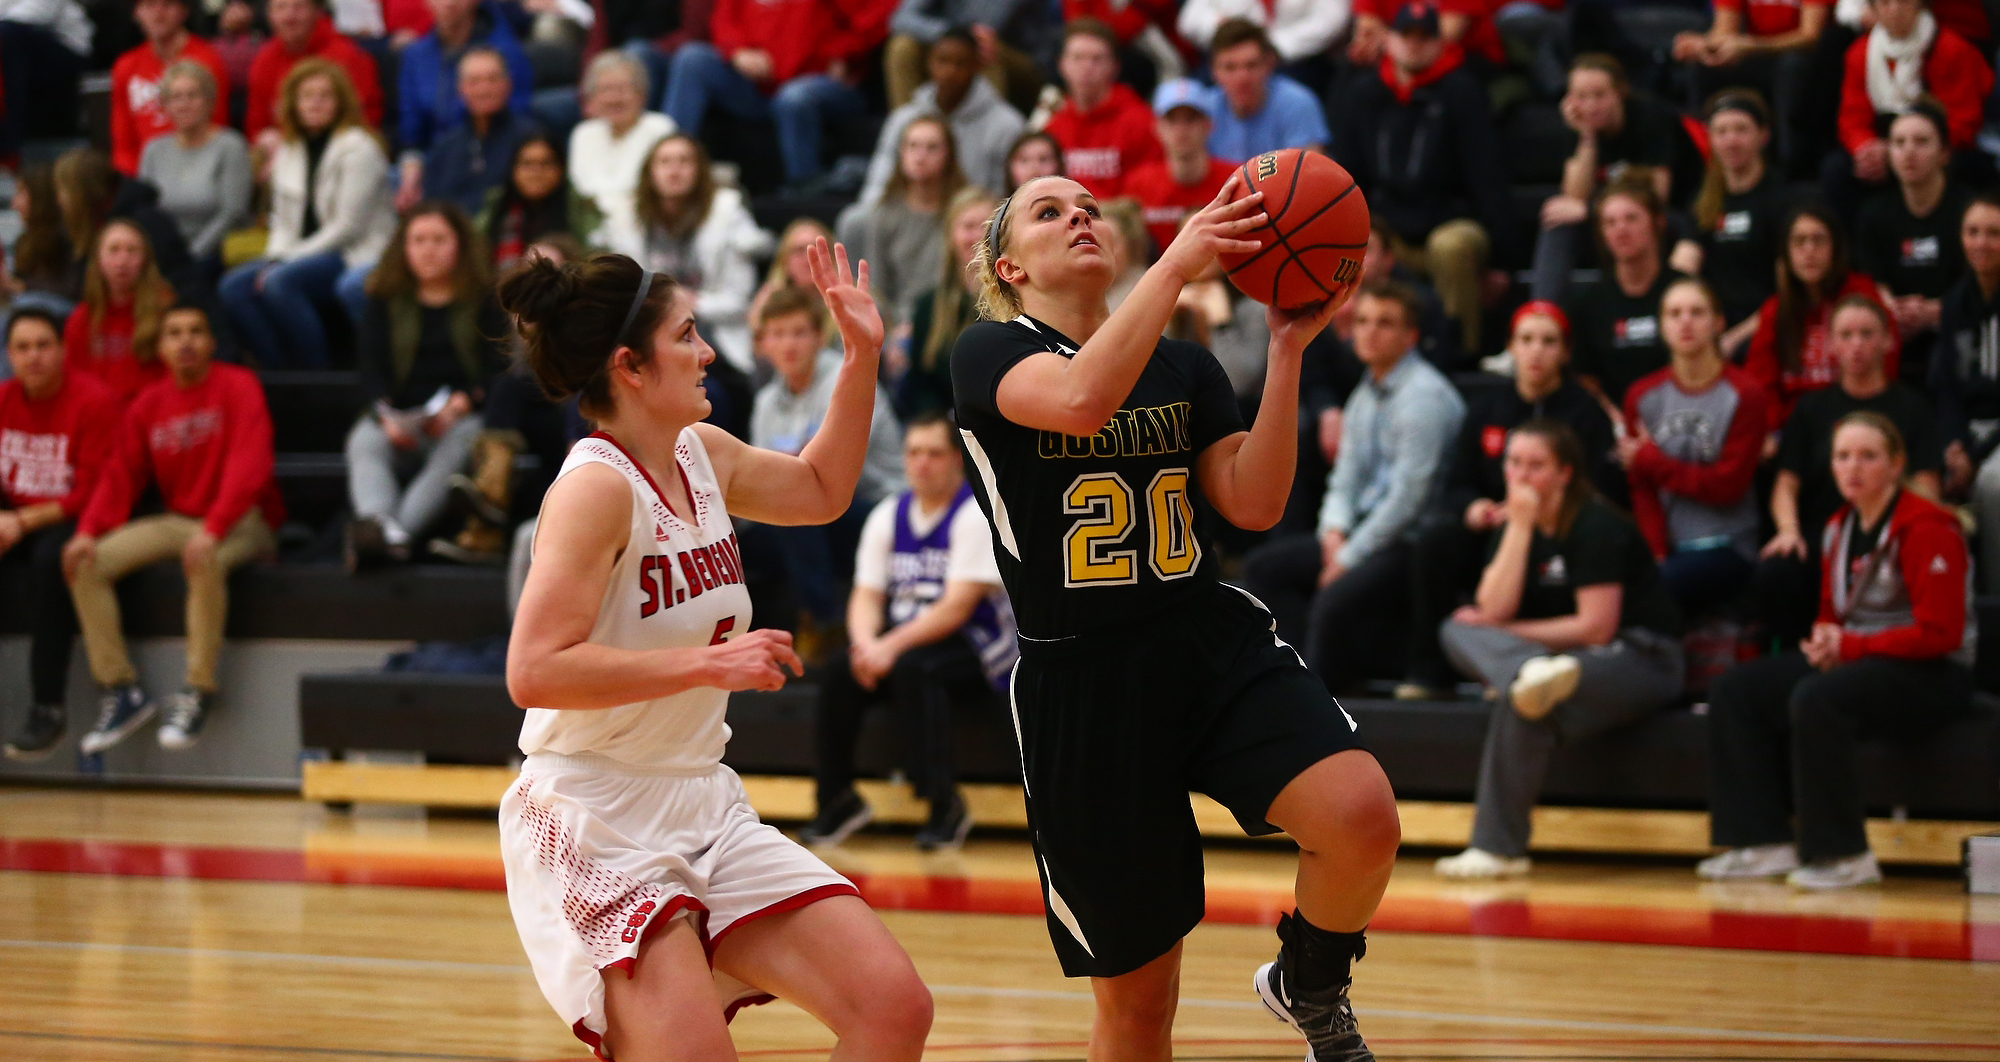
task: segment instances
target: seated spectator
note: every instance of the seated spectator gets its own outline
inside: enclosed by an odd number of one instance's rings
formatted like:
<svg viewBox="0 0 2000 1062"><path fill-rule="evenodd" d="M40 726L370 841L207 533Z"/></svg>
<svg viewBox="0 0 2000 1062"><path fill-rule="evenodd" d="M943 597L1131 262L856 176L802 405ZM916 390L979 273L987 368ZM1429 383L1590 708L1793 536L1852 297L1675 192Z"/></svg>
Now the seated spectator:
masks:
<svg viewBox="0 0 2000 1062"><path fill-rule="evenodd" d="M94 148L78 147L59 155L52 169L53 192L67 240L73 265L72 288L80 294L85 264L103 225L113 218L128 220L144 233L162 275L180 291L193 291L202 287L186 242L173 219L158 207L158 191L145 181L123 179L111 166L108 154Z"/></svg>
<svg viewBox="0 0 2000 1062"><path fill-rule="evenodd" d="M1543 203L1540 216L1541 232L1534 250L1532 297L1561 303L1566 297L1573 269L1581 257L1592 200L1610 184L1649 183L1658 203L1684 205L1694 194L1701 175L1702 158L1689 139L1679 117L1652 98L1631 90L1622 65L1610 55L1592 52L1578 57L1570 69L1568 87L1559 107L1563 121L1576 136L1576 146L1564 165L1560 192Z"/></svg>
<svg viewBox="0 0 2000 1062"><path fill-rule="evenodd" d="M273 35L257 53L249 74L244 130L246 139L269 154L279 151L282 134L283 87L297 64L310 58L334 64L343 72L358 105L356 123L373 128L383 121L383 95L374 60L352 41L336 32L321 0L268 0L265 11Z"/></svg>
<svg viewBox="0 0 2000 1062"><path fill-rule="evenodd" d="M1175 0L1062 0L1061 21L1065 24L1086 18L1101 22L1113 29L1118 45L1123 78L1143 98L1150 98L1160 83L1180 78L1187 73L1186 57L1181 50L1185 44L1174 35Z"/></svg>
<svg viewBox="0 0 2000 1062"><path fill-rule="evenodd" d="M1956 153L1971 148L1983 120L1985 98L1995 82L1988 61L1953 29L1940 25L1922 0L1868 0L1874 24L1846 53L1838 120L1838 136L1844 151L1828 154L1821 174L1828 200L1840 216L1852 218L1865 189L1880 188L1890 180L1887 136L1889 123L1928 96L1935 99L1945 114L1949 148ZM1990 176L1991 161L1980 167Z"/></svg>
<svg viewBox="0 0 2000 1062"><path fill-rule="evenodd" d="M1445 43L1459 45L1473 70L1485 81L1507 63L1507 56L1496 27L1495 16L1499 5L1490 5L1484 0L1440 0L1435 3L1423 4L1436 12L1441 36ZM1381 61L1394 20L1404 3L1400 0L1353 0L1354 27L1345 53L1349 63L1362 70L1371 69ZM1560 76L1552 72L1550 76L1558 83Z"/></svg>
<svg viewBox="0 0 2000 1062"><path fill-rule="evenodd" d="M1834 426L1851 413L1868 410L1890 419L1908 442L1912 486L1929 498L1940 498L1941 451L1936 441L1931 404L1920 392L1886 375L1887 358L1893 347L1893 332L1886 309L1867 296L1851 295L1839 300L1831 317L1830 347L1840 373L1834 384L1803 395L1782 434L1769 510L1777 532L1762 549L1756 577L1757 609L1769 632L1783 646L1807 639L1819 601L1820 545L1805 529L1823 527L1842 502L1831 465Z"/></svg>
<svg viewBox="0 0 2000 1062"><path fill-rule="evenodd" d="M1026 121L985 79L978 77L978 46L968 30L952 29L931 46L926 63L930 79L918 87L909 102L892 112L884 125L869 166L867 177L856 203L860 209L879 201L897 165L903 130L916 118L941 117L951 126L959 167L971 184L990 190L1004 186L1008 152L1022 133Z"/></svg>
<svg viewBox="0 0 2000 1062"><path fill-rule="evenodd" d="M404 218L376 275L371 278L369 310L357 346L364 412L348 435L345 448L353 519L347 530L346 554L349 571L391 560L406 560L445 511L453 476L463 471L484 425L478 410L494 377L505 369L496 344L509 325L491 299L492 279L469 222L454 204L432 201Z"/></svg>
<svg viewBox="0 0 2000 1062"><path fill-rule="evenodd" d="M897 382L893 394L895 410L906 424L927 413L949 413L955 408L949 358L959 335L977 319L976 304L979 283L968 268L998 201L983 188L965 187L952 197L942 213L946 223L936 287L923 292L914 302L910 321L909 366Z"/></svg>
<svg viewBox="0 0 2000 1062"><path fill-rule="evenodd" d="M1660 244L1667 219L1650 179L1636 175L1623 178L1607 188L1597 204L1596 228L1609 266L1598 280L1573 290L1563 304L1572 326L1572 368L1582 384L1615 409L1623 406L1628 389L1638 380L1664 367L1670 360L1659 315L1662 298L1670 285L1683 278L1665 265Z"/></svg>
<svg viewBox="0 0 2000 1062"><path fill-rule="evenodd" d="M253 190L253 176L247 143L239 133L212 120L219 87L206 66L186 61L173 64L157 81L162 108L173 129L147 142L137 164L139 178L159 190L159 207L173 219L204 279L210 286L221 276L223 239L248 220ZM145 0L154 4L173 4L178 0Z"/></svg>
<svg viewBox="0 0 2000 1062"><path fill-rule="evenodd" d="M842 355L824 342L823 311L799 292L783 288L774 291L761 305L755 333L756 355L770 366L774 376L756 393L751 418L750 445L797 455L817 431L830 403ZM862 522L875 503L904 489L899 464L899 429L885 392L878 385L865 460L852 505L844 516L824 526L764 527L753 536L774 539L782 555L793 593L810 630L832 627L842 622L838 586L847 579Z"/></svg>
<svg viewBox="0 0 2000 1062"><path fill-rule="evenodd" d="M1831 383L1839 373L1828 344L1831 308L1848 295L1876 296L1876 285L1866 276L1850 269L1844 234L1824 207L1807 204L1794 209L1782 228L1784 242L1776 271L1778 290L1760 309L1743 368L1770 396L1773 404L1772 427L1784 425L1801 395ZM1889 356L1890 375L1894 378L1899 363L1894 349Z"/></svg>
<svg viewBox="0 0 2000 1062"><path fill-rule="evenodd" d="M949 124L938 118L920 118L905 126L898 150L899 161L880 201L853 218L853 238L843 240L850 247L859 247L870 266L872 286L886 324L894 332L906 332L918 296L940 272L942 240L945 234L944 206L966 183L957 163Z"/></svg>
<svg viewBox="0 0 2000 1062"><path fill-rule="evenodd" d="M365 276L372 269L393 236L396 217L387 180L388 161L374 133L366 127L353 88L340 68L323 60L306 60L294 66L281 91L280 127L283 138L272 165L269 235L263 256L228 272L220 286L221 298L237 334L263 367L327 368L331 359L321 311L335 303L337 286L350 274Z"/></svg>
<svg viewBox="0 0 2000 1062"><path fill-rule="evenodd" d="M1363 289L1356 297L1352 348L1368 372L1345 406L1338 451L1319 518L1317 535L1274 540L1249 554L1244 571L1245 587L1271 608L1280 638L1302 649L1307 665L1335 692L1351 689L1386 661L1400 660L1408 597L1410 548L1405 536L1441 491L1449 450L1464 415L1464 403L1447 379L1416 354L1418 305L1414 295L1394 284Z"/></svg>
<svg viewBox="0 0 2000 1062"><path fill-rule="evenodd" d="M1722 343L1725 354L1734 357L1755 331L1757 311L1775 291L1772 264L1778 258L1778 232L1790 199L1778 174L1768 164L1764 154L1770 139L1770 117L1762 100L1749 90L1731 89L1709 101L1707 127L1712 154L1693 211L1698 235L1691 245L1699 252L1698 264L1681 260L1683 242L1673 260L1689 275L1700 275L1719 296L1728 330Z"/></svg>
<svg viewBox="0 0 2000 1062"><path fill-rule="evenodd" d="M569 186L590 200L611 231L633 230L634 194L642 179L648 155L659 141L677 131L674 121L659 113L645 110L648 94L648 77L645 66L626 52L613 49L600 52L586 70L582 84L584 119L571 133L568 146ZM575 231L575 236L586 242L599 238L596 230Z"/></svg>
<svg viewBox="0 0 2000 1062"><path fill-rule="evenodd" d="M1798 650L1740 665L1719 677L1709 696L1711 843L1729 850L1703 861L1696 871L1706 879L1732 879L1784 875L1794 887L1835 888L1873 883L1881 876L1865 835L1862 795L1856 772L1857 740L1878 736L1905 739L1933 731L1970 711L1976 627L1966 546L1952 513L1902 485L1906 454L1896 426L1880 415L1862 411L1840 421L1832 445L1833 475L1845 503L1824 528L1822 588L1817 622Z"/></svg>
<svg viewBox="0 0 2000 1062"><path fill-rule="evenodd" d="M740 191L717 185L705 147L684 131L664 138L651 150L636 196L635 231L606 231L611 248L632 257L648 269L672 276L695 294L695 310L700 329L716 350L746 372L752 367L750 333L746 313L756 285L754 259L770 251L771 236L756 225Z"/></svg>
<svg viewBox="0 0 2000 1062"><path fill-rule="evenodd" d="M1212 112L1215 125L1209 139L1210 154L1236 164L1265 152L1287 148L1323 150L1331 138L1325 116L1315 95L1297 82L1277 73L1278 52L1263 29L1247 19L1233 18L1222 21L1210 42L1210 68L1220 96Z"/></svg>
<svg viewBox="0 0 2000 1062"><path fill-rule="evenodd" d="M535 74L504 10L496 0L426 0L434 19L432 29L403 49L397 64L398 149L401 153L398 204L403 210L423 197L422 174L424 156L444 134L466 123L467 115L459 64L475 48L489 49L500 58L506 79L505 110L525 119L529 114ZM417 192L403 190L415 184Z"/></svg>
<svg viewBox="0 0 2000 1062"><path fill-rule="evenodd" d="M801 215L789 223L778 238L772 260L761 283L752 298L747 315L749 321L760 319L762 305L772 292L784 288L804 294L827 326L824 342L830 344L839 338L810 272L808 250L818 239L835 240L835 234L821 222L809 215Z"/></svg>
<svg viewBox="0 0 2000 1062"><path fill-rule="evenodd" d="M1154 120L1144 101L1117 79L1119 72L1116 37L1105 24L1086 18L1066 25L1059 67L1066 91L1062 104L1049 117L1043 129L1061 145L1067 174L1106 201L1121 194L1125 175L1141 165L1159 159L1162 147L1154 132Z"/></svg>
<svg viewBox="0 0 2000 1062"><path fill-rule="evenodd" d="M1163 149L1163 157L1138 166L1124 177L1123 194L1139 201L1144 217L1156 253L1169 245L1187 216L1213 200L1236 166L1208 154L1207 141L1213 128L1211 92L1192 79L1176 79L1161 84L1154 95L1155 133Z"/></svg>
<svg viewBox="0 0 2000 1062"><path fill-rule="evenodd" d="M1713 5L1712 22L1706 33L1682 32L1673 39L1672 58L1689 66L1696 93L1703 97L1722 89L1752 86L1771 102L1778 124L1778 160L1788 173L1805 161L1795 151L1793 132L1806 106L1814 53L1829 18L1830 0L1778 3L1719 0Z"/></svg>
<svg viewBox="0 0 2000 1062"><path fill-rule="evenodd" d="M500 53L484 45L466 47L457 64L458 96L464 109L459 123L439 133L425 155L413 161L406 152L397 194L398 210L406 210L426 197L451 202L468 214L478 213L490 192L504 184L510 176L508 164L524 138L545 135L533 119L509 109L511 84L505 60Z"/></svg>
<svg viewBox="0 0 2000 1062"><path fill-rule="evenodd" d="M1627 471L1633 515L1661 567L1661 576L1691 621L1734 598L1749 585L1755 555L1758 514L1752 484L1770 423L1767 393L1753 378L1721 357L1717 342L1722 330L1719 305L1705 283L1683 276L1667 287L1659 310L1661 330L1671 354L1670 365L1637 381L1626 395L1616 455Z"/></svg>
<svg viewBox="0 0 2000 1062"><path fill-rule="evenodd" d="M1559 308L1550 303L1528 302L1515 312L1508 349L1514 369L1511 386L1482 388L1472 393L1448 463L1440 505L1413 536L1410 591L1413 611L1406 686L1398 695L1419 700L1447 692L1454 683L1435 633L1477 582L1488 536L1505 525L1508 488L1505 453L1509 433L1530 422L1563 424L1582 447L1572 471L1593 489L1593 497L1607 497L1615 504L1626 496L1625 476L1615 461L1613 425L1598 400L1565 374L1568 358L1568 321Z"/></svg>
<svg viewBox="0 0 2000 1062"><path fill-rule="evenodd" d="M1893 315L1900 340L1900 372L1920 384L1925 379L1939 321L1942 297L1966 270L1959 235L1961 217L1972 196L1968 189L1948 176L1949 162L1944 115L1935 108L1921 103L1914 111L1895 117L1889 128L1889 167L1894 183L1867 200L1855 222L1854 267L1876 282L1879 295Z"/></svg>
<svg viewBox="0 0 2000 1062"><path fill-rule="evenodd" d="M840 12L822 0L715 0L710 17L711 41L690 41L673 56L664 109L682 132L698 136L712 107L740 120L774 121L787 185L806 185L822 173L822 132L829 121L860 116L866 109L865 99L849 80L848 49L855 42L836 25Z"/></svg>
<svg viewBox="0 0 2000 1062"><path fill-rule="evenodd" d="M1036 130L1024 133L1012 143L1008 151L1006 163L1006 185L1001 194L1010 196L1015 188L1038 177L1063 175L1067 172L1061 145L1046 132Z"/></svg>
<svg viewBox="0 0 2000 1062"><path fill-rule="evenodd" d="M1944 442L1945 492L1956 497L1970 493L1981 534L1980 570L1990 593L2000 589L2000 531L2000 493L2000 463L1992 457L2000 448L2000 200L1985 192L1968 206L1961 225L1961 241L1969 269L1942 301L1939 347L1931 364L1930 393L1936 404L1939 438Z"/></svg>
<svg viewBox="0 0 2000 1062"><path fill-rule="evenodd" d="M1275 0L1268 4L1258 0L1183 0L1175 23L1181 37L1191 42L1212 41L1221 25L1229 19L1244 19L1264 30L1281 62L1293 67L1319 60L1346 28L1349 20L1348 4L1321 0Z"/></svg>
<svg viewBox="0 0 2000 1062"><path fill-rule="evenodd" d="M1495 239L1509 239L1514 229L1512 201L1505 183L1492 177L1502 171L1496 126L1484 86L1464 68L1463 50L1440 39L1437 10L1425 0L1408 0L1397 13L1379 69L1361 78L1345 96L1331 140L1331 153L1352 174L1366 196L1371 215L1386 221L1398 259L1434 282L1447 312L1460 326L1464 350L1479 351L1482 281Z"/></svg>
<svg viewBox="0 0 2000 1062"><path fill-rule="evenodd" d="M951 30L969 32L976 44L982 75L1018 111L1026 113L1044 84L1036 57L1043 49L1043 7L1021 0L899 0L889 22L890 35L883 56L887 102L892 111L912 101L925 76L928 53Z"/></svg>
<svg viewBox="0 0 2000 1062"><path fill-rule="evenodd" d="M1584 447L1564 423L1534 419L1506 434L1504 501L1499 504L1474 602L1457 610L1439 631L1443 649L1455 666L1498 694L1481 760L1470 845L1463 853L1437 861L1436 872L1446 878L1488 878L1527 873L1531 814L1556 746L1626 726L1671 707L1681 694L1684 674L1678 611L1642 535L1622 513L1598 497L1584 471Z"/></svg>
<svg viewBox="0 0 2000 1062"><path fill-rule="evenodd" d="M65 369L71 373L89 377L105 387L122 403L129 401L145 387L168 374L159 357L159 340L164 312L175 303L176 290L161 276L144 233L127 219L111 219L100 229L83 284L83 297L69 317L64 329Z"/></svg>
<svg viewBox="0 0 2000 1062"><path fill-rule="evenodd" d="M0 573L26 587L30 688L29 711L3 749L7 759L37 761L51 754L67 730L66 694L73 642L77 632L75 613L63 576L61 554L109 456L118 414L116 397L90 378L66 371L57 320L43 309L15 310L6 327L7 356L12 377L0 383Z"/></svg>
<svg viewBox="0 0 2000 1062"><path fill-rule="evenodd" d="M1392 281L1408 289L1417 297L1420 306L1418 351L1441 372L1449 375L1459 370L1463 352L1460 346L1460 329L1445 314L1437 293L1427 282L1404 265L1398 257L1386 220L1371 214L1368 244L1364 254L1360 286ZM1328 332L1346 342L1351 338L1354 302L1350 299L1335 310Z"/></svg>
<svg viewBox="0 0 2000 1062"><path fill-rule="evenodd" d="M11 207L20 221L20 232L7 257L3 289L12 310L34 305L58 318L66 318L80 294L81 272L73 267L74 254L49 165L28 166L17 173Z"/></svg>
<svg viewBox="0 0 2000 1062"><path fill-rule="evenodd" d="M213 361L215 338L205 311L183 302L166 312L160 331L160 356L170 373L134 398L118 427L112 454L62 556L93 678L103 692L98 720L78 746L84 755L99 754L122 741L156 714L155 702L141 688L125 642L115 584L140 569L162 561L178 561L187 583L185 683L166 703L156 740L164 750L185 750L197 741L218 694L217 665L226 622L228 574L242 564L275 554L274 529L283 523L283 506L275 484L272 424L260 382L249 369ZM165 511L135 518L132 507L149 484L157 489Z"/></svg>
<svg viewBox="0 0 2000 1062"><path fill-rule="evenodd" d="M598 231L603 221L593 202L579 193L565 179L565 167L552 138L536 131L521 138L507 163L507 180L488 192L474 224L497 274L513 267L530 248L546 238L560 234L568 235L580 243Z"/></svg>
<svg viewBox="0 0 2000 1062"><path fill-rule="evenodd" d="M142 149L155 138L175 131L179 126L171 120L165 105L166 71L181 62L195 63L209 74L208 113L215 126L228 125L227 100L213 86L228 84L228 74L212 47L187 31L191 0L135 0L131 15L145 36L145 42L124 53L112 67L109 120L112 163L125 176L138 175Z"/></svg>
<svg viewBox="0 0 2000 1062"><path fill-rule="evenodd" d="M889 701L909 754L905 764L917 795L929 804L929 819L915 836L920 851L951 850L961 846L973 823L957 787L953 718L960 701L989 702L1018 657L1011 615L994 555L991 530L966 482L955 428L942 412L933 411L912 422L904 434L902 469L910 488L880 500L862 526L847 609L850 646L845 659L830 660L820 684L815 745L816 815L800 836L809 845L836 845L872 818L872 811L854 789L854 759L864 713L874 704Z"/></svg>

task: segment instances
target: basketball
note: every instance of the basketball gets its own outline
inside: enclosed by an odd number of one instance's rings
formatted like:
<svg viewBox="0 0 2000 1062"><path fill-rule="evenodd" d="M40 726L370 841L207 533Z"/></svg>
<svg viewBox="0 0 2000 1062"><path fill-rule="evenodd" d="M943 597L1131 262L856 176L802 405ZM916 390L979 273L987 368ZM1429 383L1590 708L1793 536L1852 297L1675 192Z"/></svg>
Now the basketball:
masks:
<svg viewBox="0 0 2000 1062"><path fill-rule="evenodd" d="M1241 165L1242 195L1262 190L1267 223L1243 236L1263 242L1260 250L1246 254L1224 253L1218 257L1237 288L1255 300L1289 310L1345 296L1359 281L1369 233L1369 213L1363 194L1345 168L1323 155L1298 149L1287 149L1258 155Z"/></svg>

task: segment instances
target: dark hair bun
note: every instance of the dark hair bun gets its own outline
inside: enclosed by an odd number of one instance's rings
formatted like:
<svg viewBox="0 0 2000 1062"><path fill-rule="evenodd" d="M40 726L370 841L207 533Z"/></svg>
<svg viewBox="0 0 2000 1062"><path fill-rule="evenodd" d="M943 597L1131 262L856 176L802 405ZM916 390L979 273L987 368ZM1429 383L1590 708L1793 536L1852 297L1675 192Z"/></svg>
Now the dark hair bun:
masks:
<svg viewBox="0 0 2000 1062"><path fill-rule="evenodd" d="M577 266L566 262L558 265L540 254L527 256L520 266L502 279L497 288L498 303L505 312L518 318L524 327L543 328L552 322L565 304L576 297L579 279Z"/></svg>
<svg viewBox="0 0 2000 1062"><path fill-rule="evenodd" d="M638 337L650 337L664 320L677 286L669 277L657 276L626 338L617 333L647 272L624 255L602 254L583 261L557 264L536 253L502 279L496 292L500 307L516 319L524 342L524 363L546 395L557 402L577 394L584 414L599 418L611 412L607 365L622 341L633 344L632 364L643 364L650 354L650 344Z"/></svg>

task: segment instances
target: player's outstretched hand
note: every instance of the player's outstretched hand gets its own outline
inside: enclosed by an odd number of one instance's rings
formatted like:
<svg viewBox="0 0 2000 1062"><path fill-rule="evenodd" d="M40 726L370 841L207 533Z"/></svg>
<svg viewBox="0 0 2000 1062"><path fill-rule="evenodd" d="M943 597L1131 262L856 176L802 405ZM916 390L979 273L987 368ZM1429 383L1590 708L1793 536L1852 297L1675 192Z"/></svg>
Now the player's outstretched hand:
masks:
<svg viewBox="0 0 2000 1062"><path fill-rule="evenodd" d="M1268 218L1261 205L1264 197L1261 191L1233 200L1242 182L1241 172L1232 174L1210 203L1188 218L1160 258L1160 263L1172 268L1185 282L1191 282L1204 274L1219 253L1253 253L1263 247L1262 240L1243 238L1245 234L1266 223Z"/></svg>
<svg viewBox="0 0 2000 1062"><path fill-rule="evenodd" d="M851 271L845 245L829 243L825 237L819 237L808 248L808 259L811 275L846 344L853 349L879 352L885 332L881 316L869 288L869 264L863 259Z"/></svg>
<svg viewBox="0 0 2000 1062"><path fill-rule="evenodd" d="M803 664L793 648L791 634L780 630L758 629L710 647L711 663L717 672L715 686L728 691L781 689L786 681L784 672L788 668L794 675L803 676Z"/></svg>
<svg viewBox="0 0 2000 1062"><path fill-rule="evenodd" d="M1343 304L1352 296L1353 288L1349 287L1338 295L1307 306L1293 309L1284 309L1274 305L1267 307L1267 323L1270 335L1270 346L1273 351L1291 354L1298 354L1323 330Z"/></svg>

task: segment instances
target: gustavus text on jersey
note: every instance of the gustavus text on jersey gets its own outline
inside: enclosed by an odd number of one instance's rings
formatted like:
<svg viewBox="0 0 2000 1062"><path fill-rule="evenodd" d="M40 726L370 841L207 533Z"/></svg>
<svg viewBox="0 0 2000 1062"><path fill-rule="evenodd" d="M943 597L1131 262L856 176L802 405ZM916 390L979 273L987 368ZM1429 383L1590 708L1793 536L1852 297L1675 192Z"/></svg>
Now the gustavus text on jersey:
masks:
<svg viewBox="0 0 2000 1062"><path fill-rule="evenodd" d="M1131 457L1180 452L1192 449L1190 418L1192 407L1187 401L1161 406L1118 410L1104 427L1092 436L1073 436L1046 430L1039 432L1038 455L1044 459L1099 457Z"/></svg>

